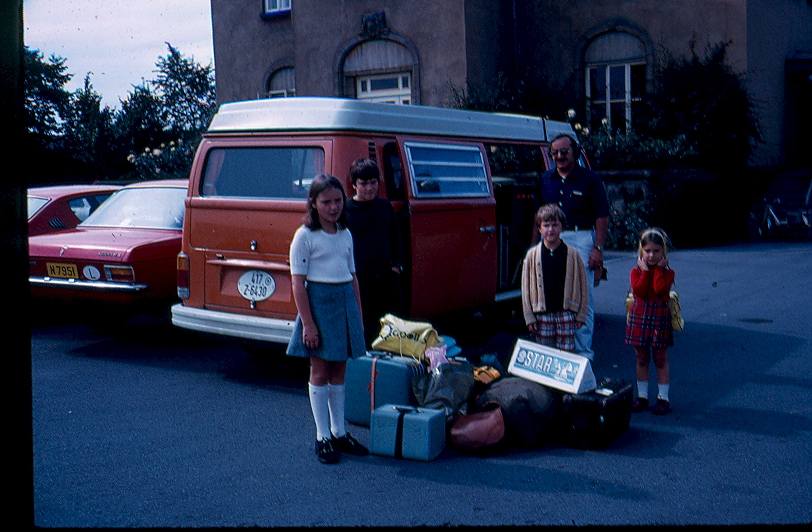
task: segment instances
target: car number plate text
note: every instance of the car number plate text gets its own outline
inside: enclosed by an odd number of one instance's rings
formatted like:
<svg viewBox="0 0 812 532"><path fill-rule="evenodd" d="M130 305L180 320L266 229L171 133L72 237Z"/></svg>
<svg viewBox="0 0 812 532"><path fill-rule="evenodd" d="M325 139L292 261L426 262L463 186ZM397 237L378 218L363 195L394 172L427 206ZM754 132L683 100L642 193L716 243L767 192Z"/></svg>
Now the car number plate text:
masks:
<svg viewBox="0 0 812 532"><path fill-rule="evenodd" d="M76 265L64 263L46 263L46 267L48 276L58 278L78 278L78 270Z"/></svg>
<svg viewBox="0 0 812 532"><path fill-rule="evenodd" d="M275 291L276 285L274 279L269 273L259 270L249 270L241 275L237 283L240 294L242 297L250 301L262 301L269 298Z"/></svg>

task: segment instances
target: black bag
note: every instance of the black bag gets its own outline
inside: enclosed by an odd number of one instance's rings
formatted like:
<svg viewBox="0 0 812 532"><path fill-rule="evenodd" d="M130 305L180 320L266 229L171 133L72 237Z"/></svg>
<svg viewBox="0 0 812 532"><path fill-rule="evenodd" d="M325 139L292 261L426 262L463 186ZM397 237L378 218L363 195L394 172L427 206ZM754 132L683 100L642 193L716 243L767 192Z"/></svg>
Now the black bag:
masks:
<svg viewBox="0 0 812 532"><path fill-rule="evenodd" d="M433 409L440 409L445 411L447 424L452 423L457 416L467 414L467 402L472 392L474 385L474 366L469 362L455 362L441 364L431 371L422 376L412 380L412 388L418 404L423 407Z"/></svg>
<svg viewBox="0 0 812 532"><path fill-rule="evenodd" d="M531 447L536 445L548 436L557 416L560 400L560 396L550 389L542 385L517 376L505 376L491 384L477 399L477 403L481 409L488 403L498 403L502 408L506 429L505 439L511 444L522 447Z"/></svg>
<svg viewBox="0 0 812 532"><path fill-rule="evenodd" d="M563 438L563 443L569 446L583 449L604 447L628 430L630 424L633 399L633 386L624 380L614 380L606 378L599 380L596 390L580 394L563 394L561 399L560 418L560 433Z"/></svg>

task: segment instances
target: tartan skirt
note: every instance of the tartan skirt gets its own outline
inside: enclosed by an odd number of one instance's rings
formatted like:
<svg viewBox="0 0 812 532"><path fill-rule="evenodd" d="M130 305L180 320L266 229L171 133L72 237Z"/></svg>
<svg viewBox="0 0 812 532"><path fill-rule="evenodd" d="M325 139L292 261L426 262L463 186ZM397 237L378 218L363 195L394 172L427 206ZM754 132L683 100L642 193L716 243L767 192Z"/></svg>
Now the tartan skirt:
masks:
<svg viewBox="0 0 812 532"><path fill-rule="evenodd" d="M536 324L535 329L532 334L536 342L543 345L566 351L575 352L575 333L576 329L575 314L571 311L564 310L562 311L536 314Z"/></svg>
<svg viewBox="0 0 812 532"><path fill-rule="evenodd" d="M643 299L635 296L630 311L626 329L625 343L632 346L641 347L663 348L673 346L673 331L671 323L671 314L667 302L659 299Z"/></svg>
<svg viewBox="0 0 812 532"><path fill-rule="evenodd" d="M311 312L319 333L320 345L315 349L308 349L303 343L303 327L300 315L297 315L292 335L286 351L287 355L301 357L318 357L326 361L335 362L347 361L349 357L355 358L365 355L366 349L360 314L352 283L330 283L306 282L306 288L310 302Z"/></svg>

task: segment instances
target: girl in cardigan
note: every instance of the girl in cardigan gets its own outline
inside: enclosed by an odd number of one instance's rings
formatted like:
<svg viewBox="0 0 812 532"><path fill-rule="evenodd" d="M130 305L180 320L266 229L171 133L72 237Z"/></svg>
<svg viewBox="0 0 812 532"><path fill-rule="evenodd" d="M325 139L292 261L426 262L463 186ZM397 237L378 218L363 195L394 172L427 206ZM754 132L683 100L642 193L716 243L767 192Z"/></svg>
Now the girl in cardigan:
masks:
<svg viewBox="0 0 812 532"><path fill-rule="evenodd" d="M657 402L653 409L653 414L664 415L671 411L668 395L670 378L667 354L667 348L673 345L673 334L670 309L668 305L670 290L674 280L674 271L670 269L667 257L667 235L659 228L649 228L642 232L639 242L637 266L632 269L630 275L631 288L634 298L627 323L625 343L634 346L637 362L636 369L638 396L632 407L634 412L642 412L648 408L649 368L653 353L653 358L658 380L658 389Z"/></svg>
<svg viewBox="0 0 812 532"><path fill-rule="evenodd" d="M344 378L347 358L365 355L365 347L360 309L360 298L354 263L352 238L344 223L345 193L338 179L330 175L320 175L315 177L309 188L307 213L302 226L297 229L290 246L290 262L292 290L298 314L287 352L290 356L310 357L309 396L317 434L315 452L321 463L336 463L342 452L354 455L367 455L368 450L346 432L344 412L345 392Z"/></svg>
<svg viewBox="0 0 812 532"><path fill-rule="evenodd" d="M542 238L541 242L528 250L524 261L522 275L522 299L525 322L537 343L571 352L575 350L575 331L586 322L588 307L588 292L586 271L582 260L576 251L571 251L560 237L565 221L565 214L557 204L546 204L537 211L535 221Z"/></svg>

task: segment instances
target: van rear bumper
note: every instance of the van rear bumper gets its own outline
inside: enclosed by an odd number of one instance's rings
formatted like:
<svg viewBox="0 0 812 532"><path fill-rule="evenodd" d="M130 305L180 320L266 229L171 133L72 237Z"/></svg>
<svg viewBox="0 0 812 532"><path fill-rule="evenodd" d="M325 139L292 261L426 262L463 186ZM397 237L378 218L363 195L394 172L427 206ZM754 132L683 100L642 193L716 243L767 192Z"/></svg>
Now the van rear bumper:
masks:
<svg viewBox="0 0 812 532"><path fill-rule="evenodd" d="M283 344L288 344L294 327L294 321L250 316L188 307L181 304L176 304L171 307L172 323L179 327L212 334L233 337Z"/></svg>

